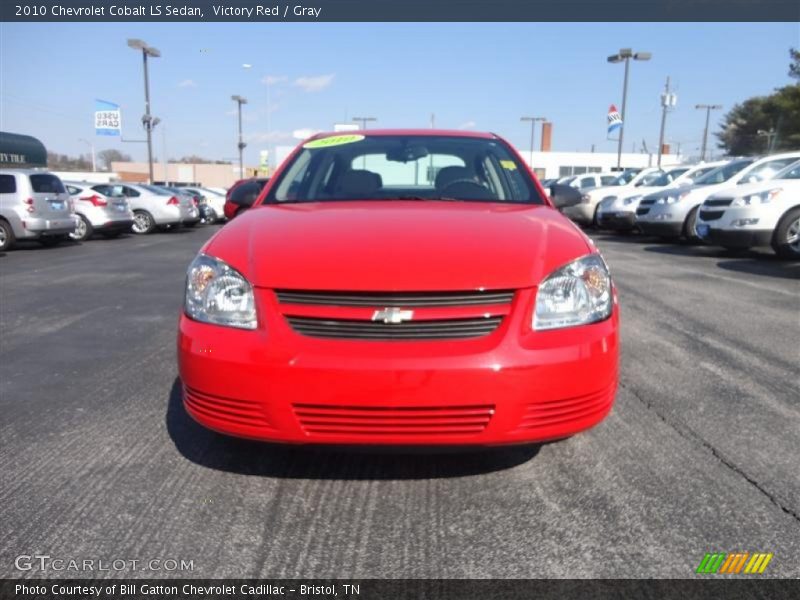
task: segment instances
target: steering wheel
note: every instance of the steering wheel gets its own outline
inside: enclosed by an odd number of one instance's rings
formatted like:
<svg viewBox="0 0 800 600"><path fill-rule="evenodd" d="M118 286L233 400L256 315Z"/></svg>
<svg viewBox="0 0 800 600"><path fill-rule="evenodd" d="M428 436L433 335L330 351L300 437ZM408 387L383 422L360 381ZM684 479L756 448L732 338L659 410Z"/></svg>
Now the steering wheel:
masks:
<svg viewBox="0 0 800 600"><path fill-rule="evenodd" d="M467 199L482 200L491 200L495 198L490 190L483 185L470 179L457 179L446 184L441 190L441 195Z"/></svg>

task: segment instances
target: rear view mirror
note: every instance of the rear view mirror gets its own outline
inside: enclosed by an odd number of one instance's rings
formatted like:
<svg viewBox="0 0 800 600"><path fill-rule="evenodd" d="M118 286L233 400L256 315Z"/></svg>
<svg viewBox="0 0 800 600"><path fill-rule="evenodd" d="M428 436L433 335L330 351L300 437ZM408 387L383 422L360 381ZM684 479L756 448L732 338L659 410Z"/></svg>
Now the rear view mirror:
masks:
<svg viewBox="0 0 800 600"><path fill-rule="evenodd" d="M420 145L410 145L387 153L385 158L389 161L406 163L416 161L429 155L427 148Z"/></svg>
<svg viewBox="0 0 800 600"><path fill-rule="evenodd" d="M580 204L582 195L581 191L568 185L560 184L552 184L550 187L550 197L553 204L556 208L560 209Z"/></svg>

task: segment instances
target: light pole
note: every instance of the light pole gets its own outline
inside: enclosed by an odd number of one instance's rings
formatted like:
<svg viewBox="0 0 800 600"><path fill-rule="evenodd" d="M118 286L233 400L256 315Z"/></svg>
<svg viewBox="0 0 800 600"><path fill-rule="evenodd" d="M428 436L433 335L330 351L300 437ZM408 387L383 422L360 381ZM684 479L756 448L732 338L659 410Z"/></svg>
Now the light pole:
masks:
<svg viewBox="0 0 800 600"><path fill-rule="evenodd" d="M78 142L79 141L85 143L89 146L91 150L92 164L92 168L93 172L96 172L96 157L94 144L87 140L83 138L79 138Z"/></svg>
<svg viewBox="0 0 800 600"><path fill-rule="evenodd" d="M142 118L142 122L147 134L148 165L149 183L153 182L152 138L152 130L160 121L160 119L152 117L150 111L149 81L148 74L148 56L156 58L161 56L160 51L153 47L148 46L145 42L139 39L127 39L128 46L136 50L141 50L143 58L145 97L145 114Z"/></svg>
<svg viewBox="0 0 800 600"><path fill-rule="evenodd" d="M774 141L777 136L776 128L771 128L768 130L757 130L757 135L766 138L766 153L770 154L773 150Z"/></svg>
<svg viewBox="0 0 800 600"><path fill-rule="evenodd" d="M535 126L537 122L546 122L547 119L543 117L534 117L524 116L519 119L523 122L527 121L531 122L530 154L530 165L531 171L533 168L534 143L535 137Z"/></svg>
<svg viewBox="0 0 800 600"><path fill-rule="evenodd" d="M247 103L246 98L238 95L234 95L230 98L237 103L238 111L238 145L239 155L240 179L244 179L243 158L243 151L246 146L242 138L242 105Z"/></svg>
<svg viewBox="0 0 800 600"><path fill-rule="evenodd" d="M717 104L698 104L694 107L697 109L701 109L706 110L706 115L702 146L701 153L701 161L705 160L707 144L708 128L709 130L710 112L713 110L717 110L722 108L722 106Z"/></svg>
<svg viewBox="0 0 800 600"><path fill-rule="evenodd" d="M377 121L377 118L373 117L354 117L351 119L355 122L360 122L361 124L362 129L366 130L367 128L367 123L369 122L373 122Z"/></svg>
<svg viewBox="0 0 800 600"><path fill-rule="evenodd" d="M631 48L623 48L615 55L610 56L606 59L610 63L625 62L623 93L621 115L622 122L619 132L618 148L617 169L621 168L621 155L622 151L624 130L626 122L626 105L630 59L645 61L649 60L653 55L649 52L638 52L634 53Z"/></svg>
<svg viewBox="0 0 800 600"><path fill-rule="evenodd" d="M661 162L663 150L664 142L666 119L668 111L676 106L677 96L670 92L670 78L668 75L665 84L665 90L661 97L662 111L662 115L659 140L658 156L657 161L657 166L661 167Z"/></svg>

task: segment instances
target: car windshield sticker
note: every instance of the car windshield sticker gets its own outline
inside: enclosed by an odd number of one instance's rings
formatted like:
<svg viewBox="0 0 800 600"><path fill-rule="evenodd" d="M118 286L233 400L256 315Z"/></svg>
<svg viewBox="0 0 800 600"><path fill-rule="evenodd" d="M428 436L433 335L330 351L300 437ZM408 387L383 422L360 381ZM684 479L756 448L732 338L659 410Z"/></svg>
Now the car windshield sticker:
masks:
<svg viewBox="0 0 800 600"><path fill-rule="evenodd" d="M332 136L310 141L303 145L304 148L309 149L315 149L354 143L365 139L364 135L354 134L350 135Z"/></svg>
<svg viewBox="0 0 800 600"><path fill-rule="evenodd" d="M513 161L509 160L501 160L500 163L503 168L507 170L516 170L516 165Z"/></svg>

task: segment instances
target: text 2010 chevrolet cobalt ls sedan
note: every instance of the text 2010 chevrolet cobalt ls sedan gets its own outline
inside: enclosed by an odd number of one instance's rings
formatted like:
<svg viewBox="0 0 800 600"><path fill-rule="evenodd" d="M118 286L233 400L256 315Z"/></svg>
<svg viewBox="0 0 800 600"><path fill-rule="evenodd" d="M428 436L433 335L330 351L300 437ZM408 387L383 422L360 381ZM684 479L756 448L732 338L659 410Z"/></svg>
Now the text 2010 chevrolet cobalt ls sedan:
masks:
<svg viewBox="0 0 800 600"><path fill-rule="evenodd" d="M592 242L555 208L511 145L494 135L459 132L377 131L320 135L300 145L262 192L255 207L217 232L188 268L184 311L179 324L178 352L185 407L192 417L209 428L235 436L293 443L459 445L486 445L543 441L566 437L599 423L611 409L618 380L618 306L608 269Z"/></svg>

